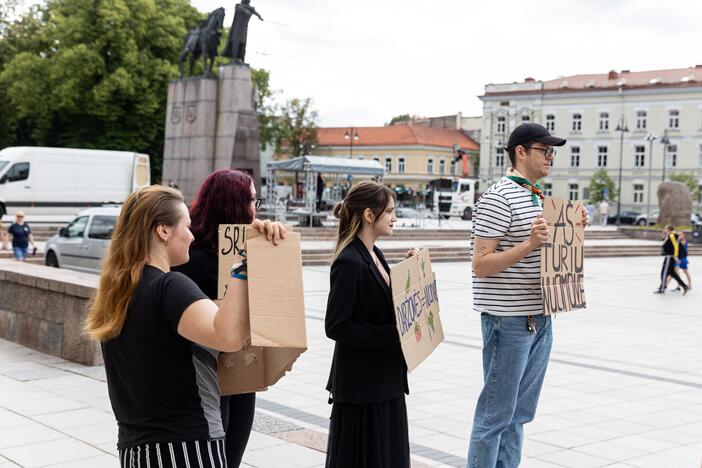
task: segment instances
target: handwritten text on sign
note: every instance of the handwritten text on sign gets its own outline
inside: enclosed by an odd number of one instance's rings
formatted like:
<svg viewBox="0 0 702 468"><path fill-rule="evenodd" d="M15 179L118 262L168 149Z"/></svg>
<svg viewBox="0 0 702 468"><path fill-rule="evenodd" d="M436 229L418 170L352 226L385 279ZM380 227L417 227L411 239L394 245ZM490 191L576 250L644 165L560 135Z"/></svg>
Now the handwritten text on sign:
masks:
<svg viewBox="0 0 702 468"><path fill-rule="evenodd" d="M422 361L428 357L444 338L443 329L439 314L439 305L437 293L436 276L431 267L431 262L428 249L423 249L416 255L391 268L391 281L396 323L405 360L410 371L414 370Z"/></svg>
<svg viewBox="0 0 702 468"><path fill-rule="evenodd" d="M549 239L541 245L541 286L545 315L576 309L585 308L586 304L584 292L584 244L583 207L581 203L553 197L547 197L544 201L543 216L546 220L549 228Z"/></svg>

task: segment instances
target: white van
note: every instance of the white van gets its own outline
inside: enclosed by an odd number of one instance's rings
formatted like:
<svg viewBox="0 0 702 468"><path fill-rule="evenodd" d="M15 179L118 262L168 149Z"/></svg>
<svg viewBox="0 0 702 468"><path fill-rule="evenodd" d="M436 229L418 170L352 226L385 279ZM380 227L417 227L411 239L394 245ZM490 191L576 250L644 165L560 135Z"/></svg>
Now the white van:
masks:
<svg viewBox="0 0 702 468"><path fill-rule="evenodd" d="M85 208L123 202L134 189L150 185L150 165L148 155L131 152L64 148L32 147L9 147L0 151L0 217L4 214L13 214L19 210L31 215L73 215Z"/></svg>

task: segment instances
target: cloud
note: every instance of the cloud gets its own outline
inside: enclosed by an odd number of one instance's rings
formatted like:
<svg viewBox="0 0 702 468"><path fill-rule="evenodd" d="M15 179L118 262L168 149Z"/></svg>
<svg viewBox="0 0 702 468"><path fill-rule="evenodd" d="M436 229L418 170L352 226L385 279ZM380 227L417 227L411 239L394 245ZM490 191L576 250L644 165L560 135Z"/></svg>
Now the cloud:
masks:
<svg viewBox="0 0 702 468"><path fill-rule="evenodd" d="M477 98L487 83L520 81L528 76L546 80L562 75L582 73L604 73L611 69L639 70L686 67L702 61L696 49L702 41L702 30L695 24L702 15L702 2L670 0L664 4L651 0L511 0L472 2L461 0L445 0L438 2L411 0L357 0L353 2L310 0L251 0L266 21L262 23L253 18L249 28L248 60L252 66L270 69L273 85L289 97L313 97L324 125L381 125L396 114L445 115L461 111L468 115L480 115L483 103ZM193 4L204 12L222 5L218 0L194 0ZM233 13L233 3L226 6L229 14Z"/></svg>

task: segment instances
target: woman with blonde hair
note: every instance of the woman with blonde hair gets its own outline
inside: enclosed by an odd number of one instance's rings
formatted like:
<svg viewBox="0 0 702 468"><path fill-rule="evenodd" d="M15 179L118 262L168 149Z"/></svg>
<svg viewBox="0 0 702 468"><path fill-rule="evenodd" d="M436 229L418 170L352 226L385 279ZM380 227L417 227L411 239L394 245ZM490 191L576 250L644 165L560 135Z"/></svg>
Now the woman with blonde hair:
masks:
<svg viewBox="0 0 702 468"><path fill-rule="evenodd" d="M123 205L103 267L98 290L92 302L85 326L86 331L101 343L111 404L118 423L118 447L121 466L189 467L227 467L216 370L211 357L219 351L232 352L241 349L249 334L245 261L241 257L233 268L226 295L219 309L186 275L171 271L172 267L188 262L189 247L193 237L189 229L190 219L180 191L157 185L138 190L130 195ZM260 222L253 226L263 233L269 227Z"/></svg>
<svg viewBox="0 0 702 468"><path fill-rule="evenodd" d="M394 213L395 193L384 185L370 181L364 181L354 186L333 211L339 219L339 231L330 274L331 284L325 319L326 335L336 342L327 388L332 405L326 463L326 467L381 468L388 467L401 468L410 466L407 413L404 395L408 392L407 371L394 318L389 268L382 253L375 243L379 237L391 235L397 220ZM417 252L413 249L406 253L408 257Z"/></svg>

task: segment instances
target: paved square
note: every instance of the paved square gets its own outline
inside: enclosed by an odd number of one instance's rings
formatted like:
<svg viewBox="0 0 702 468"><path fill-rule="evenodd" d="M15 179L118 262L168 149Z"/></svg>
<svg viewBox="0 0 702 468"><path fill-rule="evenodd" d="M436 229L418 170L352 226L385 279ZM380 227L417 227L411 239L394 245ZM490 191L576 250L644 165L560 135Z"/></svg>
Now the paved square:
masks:
<svg viewBox="0 0 702 468"><path fill-rule="evenodd" d="M536 420L527 426L522 467L699 467L702 456L702 310L697 289L684 296L676 292L654 296L660 265L660 257L590 259L586 263L586 291L588 310L560 314L554 321L554 346ZM102 367L90 368L58 359L0 339L0 466L117 466L115 455L116 424L112 418ZM414 466L464 466L474 405L482 383L480 317L471 310L470 265L466 263L435 263L446 341L410 376L409 417ZM292 372L267 392L260 393L254 430L244 460L247 467L323 467L325 434L330 409L324 389L334 344L325 337L323 323L328 287L328 267L306 267L304 280L308 323L309 350L300 357ZM696 257L690 258L695 288L702 280L702 274L696 274Z"/></svg>

